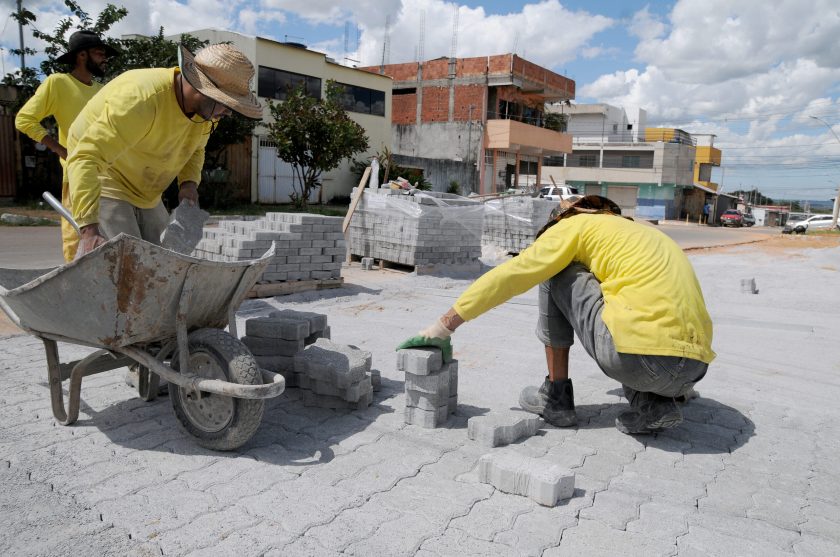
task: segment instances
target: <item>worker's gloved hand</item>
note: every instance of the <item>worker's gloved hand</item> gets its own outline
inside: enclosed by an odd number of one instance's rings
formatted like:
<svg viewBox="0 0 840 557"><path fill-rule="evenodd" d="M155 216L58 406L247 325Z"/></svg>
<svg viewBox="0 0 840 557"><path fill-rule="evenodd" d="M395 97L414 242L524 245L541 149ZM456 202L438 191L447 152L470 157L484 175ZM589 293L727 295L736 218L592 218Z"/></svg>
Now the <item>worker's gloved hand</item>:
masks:
<svg viewBox="0 0 840 557"><path fill-rule="evenodd" d="M439 318L431 325L414 336L402 342L397 348L397 350L422 347L435 347L441 350L443 361L448 364L452 359L453 350L450 337L453 331L446 328Z"/></svg>

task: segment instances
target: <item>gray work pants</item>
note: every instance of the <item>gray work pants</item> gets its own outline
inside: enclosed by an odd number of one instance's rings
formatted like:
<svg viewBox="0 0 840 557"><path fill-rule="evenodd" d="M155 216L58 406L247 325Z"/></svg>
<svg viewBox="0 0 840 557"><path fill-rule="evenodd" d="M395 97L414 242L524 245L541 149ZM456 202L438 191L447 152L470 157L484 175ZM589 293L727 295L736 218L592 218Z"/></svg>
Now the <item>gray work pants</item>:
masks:
<svg viewBox="0 0 840 557"><path fill-rule="evenodd" d="M160 236L168 223L169 215L161 201L157 206L151 209L144 209L138 208L126 201L102 197L100 197L99 226L106 239L111 239L121 233L127 234L147 241L160 246Z"/></svg>
<svg viewBox="0 0 840 557"><path fill-rule="evenodd" d="M570 347L574 342L574 334L578 336L588 354L593 358L604 373L632 391L649 392L668 397L677 396L704 376L709 365L697 360L679 357L631 354L617 352L612 336L602 319L604 301L599 281L585 266L575 263L540 285L537 336L544 345L552 347Z"/></svg>

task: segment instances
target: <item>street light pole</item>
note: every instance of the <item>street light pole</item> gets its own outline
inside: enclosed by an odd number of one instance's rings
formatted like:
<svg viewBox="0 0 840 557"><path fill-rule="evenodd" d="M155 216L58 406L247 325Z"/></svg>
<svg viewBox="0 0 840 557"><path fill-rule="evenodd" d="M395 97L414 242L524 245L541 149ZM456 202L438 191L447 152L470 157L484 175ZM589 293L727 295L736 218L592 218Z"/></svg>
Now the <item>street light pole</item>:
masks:
<svg viewBox="0 0 840 557"><path fill-rule="evenodd" d="M836 227L838 223L838 213L840 213L840 185L839 183L833 206L832 221L832 229ZM817 120L827 127L834 136L840 145L840 137L836 134L831 126L825 121L821 118L814 116L810 116L810 118Z"/></svg>

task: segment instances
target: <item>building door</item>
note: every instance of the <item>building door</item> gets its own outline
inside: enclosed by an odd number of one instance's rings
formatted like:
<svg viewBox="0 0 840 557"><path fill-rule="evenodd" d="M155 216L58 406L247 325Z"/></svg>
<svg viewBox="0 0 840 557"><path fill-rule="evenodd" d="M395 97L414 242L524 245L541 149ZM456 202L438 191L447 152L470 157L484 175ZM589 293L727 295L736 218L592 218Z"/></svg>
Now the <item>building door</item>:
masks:
<svg viewBox="0 0 840 557"><path fill-rule="evenodd" d="M258 203L273 204L291 202L291 195L295 190L292 185L297 183L297 191L301 191L300 181L295 177L291 164L285 162L278 158L275 145L272 141L261 137L258 156ZM316 188L310 194L309 202L316 202L318 193Z"/></svg>
<svg viewBox="0 0 840 557"><path fill-rule="evenodd" d="M638 187L634 186L608 186L607 191L607 197L613 201L621 208L622 216L634 217L636 212L638 193Z"/></svg>

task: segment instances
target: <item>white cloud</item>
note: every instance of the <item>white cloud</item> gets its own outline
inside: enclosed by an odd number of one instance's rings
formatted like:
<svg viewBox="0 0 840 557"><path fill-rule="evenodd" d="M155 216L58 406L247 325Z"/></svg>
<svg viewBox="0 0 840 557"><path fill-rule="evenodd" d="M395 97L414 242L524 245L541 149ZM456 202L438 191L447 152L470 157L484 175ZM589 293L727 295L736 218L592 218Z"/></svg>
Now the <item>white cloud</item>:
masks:
<svg viewBox="0 0 840 557"><path fill-rule="evenodd" d="M643 40L653 40L658 38L666 32L667 28L660 18L650 12L646 5L643 9L635 13L627 30L633 35Z"/></svg>

